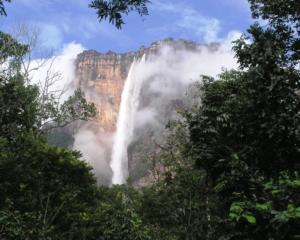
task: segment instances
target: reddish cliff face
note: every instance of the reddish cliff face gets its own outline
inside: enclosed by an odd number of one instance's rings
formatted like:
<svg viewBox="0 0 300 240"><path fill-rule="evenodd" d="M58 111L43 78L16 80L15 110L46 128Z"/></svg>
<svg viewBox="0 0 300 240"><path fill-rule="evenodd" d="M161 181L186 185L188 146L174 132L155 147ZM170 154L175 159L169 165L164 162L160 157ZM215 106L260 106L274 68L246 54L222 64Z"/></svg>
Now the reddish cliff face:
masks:
<svg viewBox="0 0 300 240"><path fill-rule="evenodd" d="M155 54L162 46L167 45L175 48L176 49L188 49L193 50L199 47L194 42L184 41L183 40L175 41L171 39L167 39L153 43L149 48L142 48L135 52L130 52L122 54L118 54L113 52L101 53L91 50L85 51L77 56L76 69L78 82L78 86L85 90L87 99L93 102L97 105L98 112L96 120L97 124L100 128L99 131L109 132L113 132L115 129L121 98L122 90L130 68L134 58L141 58L144 54L148 55Z"/></svg>
<svg viewBox="0 0 300 240"><path fill-rule="evenodd" d="M98 111L96 119L102 131L108 132L112 132L115 130L119 107L123 88L129 69L134 57L134 54L117 54L110 52L103 54L92 51L86 51L78 55L76 64L78 83L81 88L85 91L87 99L95 103Z"/></svg>
<svg viewBox="0 0 300 240"><path fill-rule="evenodd" d="M101 146L108 146L104 149L105 155L96 153L97 160L106 161L105 166L100 168L107 168L110 172L106 173L107 177L99 182L108 183L111 175L109 164L110 160L112 143L111 136L115 132L122 92L129 70L135 58L141 58L145 53L148 58L157 53L162 46L168 46L178 50L186 50L197 51L199 45L191 42L181 40L177 41L168 39L154 43L148 48L142 48L138 51L121 54L113 53L115 52L99 53L93 50L85 51L78 55L76 62L76 74L79 87L83 89L86 95L86 99L95 103L98 111L96 119L88 123L84 123L81 127L94 133ZM142 160L147 153L155 150L155 147L151 141L153 133L144 129L141 138L131 145L128 152L129 156L129 173L134 181L141 179L147 174L149 167L149 163L144 163ZM147 105L147 97L142 102ZM102 176L97 176L99 181ZM152 182L147 179L146 182Z"/></svg>

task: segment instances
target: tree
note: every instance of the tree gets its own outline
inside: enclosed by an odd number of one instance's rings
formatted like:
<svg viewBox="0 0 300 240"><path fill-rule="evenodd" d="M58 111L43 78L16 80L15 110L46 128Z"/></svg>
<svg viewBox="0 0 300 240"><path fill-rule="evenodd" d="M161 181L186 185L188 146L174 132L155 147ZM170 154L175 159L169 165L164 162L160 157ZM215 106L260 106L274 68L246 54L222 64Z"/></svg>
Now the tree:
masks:
<svg viewBox="0 0 300 240"><path fill-rule="evenodd" d="M229 231L224 231L225 236L230 239L254 239L258 238L271 239L293 239L297 237L300 224L299 205L299 199L295 192L299 191L299 187L300 131L300 108L299 85L300 75L298 67L299 62L297 45L299 41L299 15L296 1L262 1L250 1L254 17L262 17L270 20L269 25L262 27L257 24L252 25L246 34L236 42L234 48L241 70L224 72L217 80L206 79L201 89L202 95L202 105L186 113L185 118L190 138L188 144L190 148L187 157L195 161L196 167L206 173L211 187L222 200L222 211L218 211L218 216L223 219L224 225ZM280 10L275 7L282 3Z"/></svg>
<svg viewBox="0 0 300 240"><path fill-rule="evenodd" d="M277 34L281 36L283 41L285 38L285 49L289 51L288 55L285 57L289 57L291 62L299 62L300 58L300 42L299 38L300 30L300 5L299 1L295 0L291 1L277 0L272 1L270 0L249 0L251 6L252 14L253 18L261 18L269 21L270 25Z"/></svg>
<svg viewBox="0 0 300 240"><path fill-rule="evenodd" d="M35 85L30 84L21 70L20 60L27 50L27 46L20 44L8 35L3 34L1 40L3 63L12 62L17 64L8 64L8 71L0 74L0 174L0 238L5 240L22 239L95 239L101 237L105 239L136 239L145 240L151 239L151 229L141 221L141 216L137 213L138 205L130 199L133 198L138 199L138 192L130 188L117 187L113 189L97 187L95 178L88 164L80 160L81 155L77 152L50 146L45 139L45 126L51 128L64 125L78 119L87 120L94 112L94 105L87 102L79 90L57 108L52 104L57 102L52 100L50 95L39 93L40 89ZM48 120L52 122L50 126L44 122ZM43 101L39 100L40 96L44 97Z"/></svg>
<svg viewBox="0 0 300 240"><path fill-rule="evenodd" d="M217 215L224 227L221 231L231 239L239 238L246 239L254 239L262 235L266 239L288 239L296 235L299 223L297 214L299 203L296 192L300 189L296 184L299 180L299 166L297 162L298 158L292 159L297 149L296 145L299 138L294 138L292 143L288 146L281 140L287 138L284 133L274 135L274 139L265 135L279 129L265 128L265 124L272 124L285 123L275 111L266 113L276 115L269 119L266 115L262 120L258 115L263 108L255 107L255 101L260 94L247 84L256 78L248 78L248 72L230 71L221 75L220 79L213 81L209 80L205 82L202 88L202 106L186 113L186 117L188 129L190 136L190 142L186 145L190 147L187 157L195 161L197 168L205 172L207 177L207 186L223 201L213 207L218 207ZM289 211L293 217L286 217L284 221L279 220L279 216L283 216ZM295 116L299 113L295 112L290 118L295 120ZM229 215L232 222L227 221ZM294 105L287 104L293 109ZM260 84L256 83L253 87ZM288 126L292 128L293 124ZM263 145L267 140L267 144Z"/></svg>
<svg viewBox="0 0 300 240"><path fill-rule="evenodd" d="M60 239L80 232L77 227L76 222L95 202L97 192L96 181L89 166L85 163L79 160L80 155L75 152L49 146L45 141L43 132L40 128L43 118L41 118L41 103L39 99L39 88L29 83L22 74L20 60L27 51L29 46L19 43L10 36L1 32L0 37L1 63L8 66L0 75L0 187L1 191L0 204L0 222L1 226L0 239ZM68 122L77 117L87 118L93 111L93 105L87 103L79 91L79 96L74 96L62 105L59 115L64 119L60 122Z"/></svg>
<svg viewBox="0 0 300 240"><path fill-rule="evenodd" d="M72 152L62 149L49 146L42 138L34 136L29 133L25 133L18 137L13 145L7 142L1 142L0 151L1 160L0 163L1 181L0 188L2 193L0 199L0 223L2 226L0 233L1 239L38 239L42 236L46 239L61 239L65 238L80 239L81 229L77 224L80 220L85 212L96 206L97 192L96 181L87 164L80 160L78 153ZM75 234L79 238L74 238Z"/></svg>
<svg viewBox="0 0 300 240"><path fill-rule="evenodd" d="M87 227L87 231L92 239L95 239L100 237L104 239L127 240L135 239L140 240L146 240L155 239L155 233L142 219L139 213L140 207L140 193L133 188L122 185L122 186L105 187L101 186L99 189L99 196L97 206L86 218L84 222Z"/></svg>
<svg viewBox="0 0 300 240"><path fill-rule="evenodd" d="M269 19L270 23L264 27L254 24L242 38L235 42L234 49L241 68L237 71L226 71L216 79L203 76L203 82L200 86L201 103L183 113L183 119L178 123L171 150L166 158L168 164L173 161L173 168L167 170L165 177L158 185L154 185L145 198L144 214L151 223L164 229L171 229L170 234L175 234L174 239L183 239L180 230L185 225L184 216L176 218L180 214L188 211L187 202L192 199L191 205L197 213L192 219L200 222L194 233L190 229L188 239L199 236L205 239L295 239L299 238L300 219L299 210L300 204L299 200L300 142L300 101L299 92L300 73L298 67L299 62L297 45L299 41L297 1L251 1L254 16ZM205 221L198 216L209 216L213 223L211 228L205 226L209 221ZM191 179L197 179L196 171L202 182L186 181L187 176ZM194 196L200 196L197 200L187 197L190 189ZM279 11L276 7L280 2L284 7ZM160 183L164 188L158 188ZM171 225L176 225L173 230ZM181 173L187 171L187 175Z"/></svg>
<svg viewBox="0 0 300 240"><path fill-rule="evenodd" d="M141 16L148 15L148 10L147 5L151 2L148 0L92 0L88 7L95 9L97 15L100 22L107 19L114 25L119 29L121 28L124 23L123 16L128 14L133 11L137 12ZM0 15L6 15L5 7L4 6L4 2L11 2L11 0L0 0Z"/></svg>
<svg viewBox="0 0 300 240"><path fill-rule="evenodd" d="M0 15L5 15L6 17L6 10L5 12L4 2L11 2L11 0L0 0Z"/></svg>
<svg viewBox="0 0 300 240"><path fill-rule="evenodd" d="M43 82L38 86L31 83L31 79L29 75L30 68L25 66L26 60L30 61L30 56L24 60L24 55L29 55L28 51L32 49L34 46L19 43L9 35L0 31L0 62L2 66L0 87L1 87L0 99L1 103L2 119L5 128L14 123L14 117L17 117L16 112L22 112L19 119L23 123L29 124L21 120L24 114L31 115L34 120L30 123L32 127L42 132L58 127L65 126L77 120L87 120L93 118L96 113L96 108L94 104L87 102L82 91L78 88L66 101L62 102L60 98L64 91L51 91L51 86L60 80L60 73L52 73L51 68L51 63ZM23 93L27 93L29 89L32 89L28 96L28 102L21 103L24 99L20 98L19 94ZM34 112L29 112L33 110L28 108L29 104L34 105ZM24 88L19 92L14 90ZM39 64L35 69L40 68ZM16 129L11 128L12 132Z"/></svg>
<svg viewBox="0 0 300 240"><path fill-rule="evenodd" d="M151 2L148 0L108 0L110 1L102 0L93 0L89 5L89 7L94 9L97 11L97 15L99 20L100 21L108 19L110 23L111 23L117 27L117 28L121 28L124 23L123 16L128 14L128 13L132 11L136 11L140 16L143 16L148 15L148 10L147 5Z"/></svg>
<svg viewBox="0 0 300 240"><path fill-rule="evenodd" d="M211 187L207 182L206 174L200 170L181 167L171 172L167 172L165 178L160 180L159 182L150 187L143 189L141 213L144 222L154 228L159 235L159 239L217 239L222 234L220 220L218 215L221 210L217 207L219 199L217 195L213 192Z"/></svg>

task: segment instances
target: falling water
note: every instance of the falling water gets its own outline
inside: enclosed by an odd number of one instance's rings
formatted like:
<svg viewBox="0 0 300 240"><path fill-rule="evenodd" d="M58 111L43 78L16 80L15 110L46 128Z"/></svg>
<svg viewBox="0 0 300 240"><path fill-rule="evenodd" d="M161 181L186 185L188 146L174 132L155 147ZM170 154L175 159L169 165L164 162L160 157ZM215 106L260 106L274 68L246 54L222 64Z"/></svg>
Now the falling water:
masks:
<svg viewBox="0 0 300 240"><path fill-rule="evenodd" d="M140 62L134 61L131 66L129 72L128 76L126 80L124 88L122 93L119 114L117 122L117 129L113 145L111 161L110 165L113 171L112 184L122 184L126 182L128 175L128 160L127 149L133 138L134 126L135 115L137 111L139 104L139 99L142 83L142 79L136 78L135 70L138 64L145 62L145 55Z"/></svg>

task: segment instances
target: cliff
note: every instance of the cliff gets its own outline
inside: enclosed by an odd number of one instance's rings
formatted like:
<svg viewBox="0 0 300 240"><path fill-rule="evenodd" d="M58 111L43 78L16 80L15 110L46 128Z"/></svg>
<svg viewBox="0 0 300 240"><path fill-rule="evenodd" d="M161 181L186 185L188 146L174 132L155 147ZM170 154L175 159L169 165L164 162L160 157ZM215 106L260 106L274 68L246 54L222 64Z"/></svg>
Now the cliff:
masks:
<svg viewBox="0 0 300 240"><path fill-rule="evenodd" d="M96 119L102 131L108 132L112 132L115 130L123 86L134 58L140 58L145 54L148 56L155 55L162 46L169 46L179 50L184 49L197 50L198 46L196 43L190 41L166 39L151 44L149 48L142 47L137 51L120 54L110 51L106 53L100 53L93 50L88 50L78 55L76 62L76 74L78 81L78 86L85 90L87 99L94 102L97 106L98 112Z"/></svg>
<svg viewBox="0 0 300 240"><path fill-rule="evenodd" d="M96 134L100 144L111 141L109 139L115 131L123 87L131 65L135 58L141 58L144 54L148 57L155 55L164 46L172 47L175 51L180 50L198 51L200 46L193 42L182 40L165 39L151 44L149 48L141 47L138 51L119 54L114 52L100 53L93 50L85 51L78 55L76 62L76 68L77 82L78 86L84 90L87 99L95 103L97 107L97 115L95 120L82 126ZM129 147L129 172L134 182L142 178L147 175L151 164L146 162L145 157L147 153L155 151L155 146L151 143L152 139L156 133L150 128L145 127L139 135L139 138ZM174 109L169 106L165 106L162 110L161 115L167 118ZM109 146L105 151L106 165L109 168L111 149ZM144 93L142 101L143 106L147 106L147 98L151 97ZM111 176L108 170L107 178L104 182ZM216 46L210 45L212 50ZM161 134L161 129L158 130L159 134Z"/></svg>

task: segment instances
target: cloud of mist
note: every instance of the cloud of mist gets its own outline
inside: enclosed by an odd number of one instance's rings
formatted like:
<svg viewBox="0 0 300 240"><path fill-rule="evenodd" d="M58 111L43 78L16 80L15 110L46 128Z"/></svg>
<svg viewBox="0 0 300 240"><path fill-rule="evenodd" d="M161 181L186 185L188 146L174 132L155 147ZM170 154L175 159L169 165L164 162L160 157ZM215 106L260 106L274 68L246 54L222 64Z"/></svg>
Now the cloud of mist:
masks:
<svg viewBox="0 0 300 240"><path fill-rule="evenodd" d="M110 155L110 150L112 143L112 136L109 134L105 134L101 133L101 135L95 131L90 128L88 124L86 124L80 128L74 136L75 140L73 148L80 151L83 155L83 159L89 163L93 167L93 171L99 183L109 185L111 181L111 177L112 175L111 170L109 164L109 158L106 157Z"/></svg>
<svg viewBox="0 0 300 240"><path fill-rule="evenodd" d="M29 76L31 79L32 83L38 84L42 88L44 87L47 80L52 81L52 83L48 90L59 95L61 91L65 91L61 98L61 102L65 100L71 95L72 95L75 89L76 76L75 75L75 65L74 63L78 54L85 50L85 49L82 45L77 43L71 42L63 47L63 49L54 55L48 58L40 59L35 59L30 62L29 69Z"/></svg>
<svg viewBox="0 0 300 240"><path fill-rule="evenodd" d="M141 94L140 109L136 116L138 125L142 125L142 118L146 122L156 121L163 113L159 111L171 103L170 101L181 99L186 92L188 86L196 81L201 81L201 75L206 75L214 77L221 73L223 69L230 69L237 68L238 66L231 48L231 41L235 39L239 36L239 33L232 33L224 43L219 45L204 45L200 46L196 49L189 50L183 48L179 50L170 46L164 46L157 55L147 57L147 60L143 63L139 63L136 68L136 78L140 78L143 83Z"/></svg>

